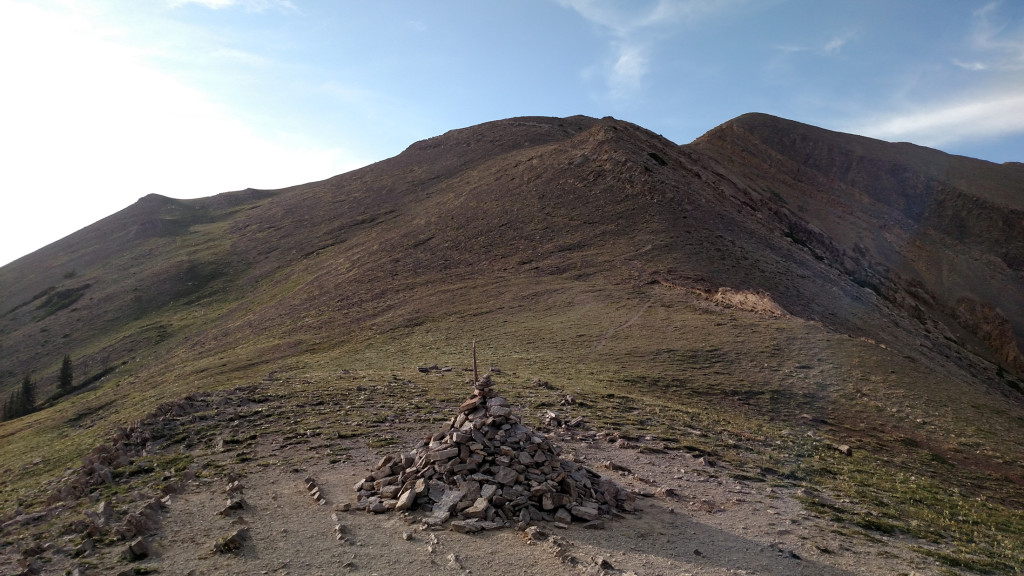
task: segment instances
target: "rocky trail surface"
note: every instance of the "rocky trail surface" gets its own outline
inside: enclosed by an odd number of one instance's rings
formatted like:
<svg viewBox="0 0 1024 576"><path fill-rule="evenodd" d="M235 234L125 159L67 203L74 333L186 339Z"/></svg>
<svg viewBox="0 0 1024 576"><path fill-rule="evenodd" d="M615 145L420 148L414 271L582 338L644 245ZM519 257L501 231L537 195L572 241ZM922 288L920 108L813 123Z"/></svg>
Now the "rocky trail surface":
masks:
<svg viewBox="0 0 1024 576"><path fill-rule="evenodd" d="M422 510L369 512L353 489L380 467L381 457L422 444L436 430L438 415L457 414L458 406L437 406L445 411L347 423L373 431L346 436L338 427L309 428L309 422L343 423L354 399L384 409L389 391L407 384L321 390L295 403L295 392L281 391L288 383L266 383L219 393L194 395L167 405L115 434L112 444L94 452L84 465L52 483L46 509L2 519L4 544L0 557L0 573L9 574L555 574L635 574L641 576L677 574L939 574L939 564L910 550L917 543L894 536L859 532L808 511L798 498L830 503L829 496L806 487L773 485L730 472L729 465L682 451L664 451L640 439L626 440L577 420L573 427L540 426L532 432L560 450L561 458L598 474L633 500L633 513L603 508L597 518L586 522L557 522L492 514L496 527L467 535Z"/></svg>

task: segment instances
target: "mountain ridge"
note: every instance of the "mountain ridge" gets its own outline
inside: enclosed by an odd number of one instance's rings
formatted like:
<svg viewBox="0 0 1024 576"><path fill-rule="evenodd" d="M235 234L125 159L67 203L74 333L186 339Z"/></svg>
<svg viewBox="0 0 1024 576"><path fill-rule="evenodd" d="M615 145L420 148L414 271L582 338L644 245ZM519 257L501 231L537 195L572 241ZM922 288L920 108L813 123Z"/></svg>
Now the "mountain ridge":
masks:
<svg viewBox="0 0 1024 576"><path fill-rule="evenodd" d="M1000 517L994 535L1017 531L1011 512L1024 500L1024 400L1022 375L1024 219L1019 219L1018 167L973 161L754 114L728 121L689 144L678 145L644 128L613 118L512 118L459 129L413 144L397 156L332 178L272 191L244 190L192 201L147 195L133 205L0 270L0 391L5 397L29 371L39 384L40 411L0 424L0 462L13 481L0 494L0 507L41 499L37 482L80 459L115 427L196 392L262 389L299 413L320 388L356 399L368 389L379 399L375 409L347 400L335 432L381 446L392 440L374 425L410 410L394 387L408 384L442 405L452 388L429 365L463 366L470 341L510 380L509 399L531 409L558 409L567 394L586 420L632 438L660 438L673 447L728 458L741 474L834 491L907 533L922 534L921 523L940 525L927 538L954 538L930 511L948 505L971 506L979 494L993 508L971 513L979 526ZM65 353L73 358L81 387L61 396L56 375ZM906 474L928 479L927 497L906 489ZM795 437L819 444L778 448L773 439ZM865 456L835 461L839 444Z"/></svg>
<svg viewBox="0 0 1024 576"><path fill-rule="evenodd" d="M897 161L877 159L904 146L829 131L761 114L746 114L717 127L690 144L680 146L637 126L613 119L520 117L459 129L410 145L402 154L347 174L274 192L247 190L187 202L153 195L39 252L46 265L27 259L7 265L0 276L0 302L7 313L47 289L70 286L81 269L103 261L108 274L138 277L129 303L109 292L104 298L125 317L140 316L224 282L247 284L294 265L306 270L308 260L343 245L356 249L346 257L349 267L367 272L397 264L392 276L431 265L449 269L498 263L504 271L523 270L522 261L554 263L563 254L602 244L601 267L617 266L609 253L647 252L638 275L692 284L696 289L732 288L769 291L784 308L843 330L879 339L883 333L864 329L867 323L842 318L813 295L825 267L840 275L832 281L850 310L873 310L861 288L889 301L947 339L960 340L1019 374L1024 367L1019 343L1024 340L1024 304L1017 297L1024 242L1018 212L936 181L934 167L924 176ZM937 151L915 148L912 165L967 164L984 167L985 196L1021 202L1002 166L956 159ZM138 273L139 265L127 260L113 267L114 256L144 244L168 246L224 225L170 263ZM961 253L996 254L1006 268L982 274L975 258L951 265L944 258L945 243ZM866 187L860 164L890 177ZM5 373L8 383L32 366L24 361ZM783 185L758 183L758 175L773 170ZM954 222L958 207L971 207L973 220ZM744 267L736 266L735 254L759 254ZM95 297L104 282L91 282L86 298ZM615 230L621 224L631 228L632 237ZM729 257L707 257L702 251L716 251ZM392 262L381 261L381 255L402 255ZM50 268L46 279L34 271ZM987 274L989 282L969 282Z"/></svg>

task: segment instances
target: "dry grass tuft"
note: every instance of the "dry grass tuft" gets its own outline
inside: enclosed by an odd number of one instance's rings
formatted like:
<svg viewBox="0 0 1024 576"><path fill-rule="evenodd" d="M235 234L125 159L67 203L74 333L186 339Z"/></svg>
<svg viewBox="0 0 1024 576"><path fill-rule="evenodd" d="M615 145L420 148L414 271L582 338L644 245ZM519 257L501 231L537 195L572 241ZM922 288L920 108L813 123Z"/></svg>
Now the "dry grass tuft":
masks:
<svg viewBox="0 0 1024 576"><path fill-rule="evenodd" d="M736 290L726 287L722 287L713 295L707 295L709 300L718 305L729 308L734 308L756 313L767 317L778 318L787 315L786 311L769 296L768 292L760 291L755 292L751 291Z"/></svg>

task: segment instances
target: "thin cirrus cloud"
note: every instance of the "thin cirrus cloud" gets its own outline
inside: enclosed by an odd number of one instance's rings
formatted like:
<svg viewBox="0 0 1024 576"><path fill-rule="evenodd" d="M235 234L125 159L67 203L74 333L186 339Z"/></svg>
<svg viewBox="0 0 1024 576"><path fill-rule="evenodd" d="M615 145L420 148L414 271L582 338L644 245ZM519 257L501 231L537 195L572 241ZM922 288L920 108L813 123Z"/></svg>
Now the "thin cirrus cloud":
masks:
<svg viewBox="0 0 1024 576"><path fill-rule="evenodd" d="M984 62L976 61L964 61L958 58L954 58L952 61L954 65L967 70L974 71L982 71L987 70L991 67Z"/></svg>
<svg viewBox="0 0 1024 576"><path fill-rule="evenodd" d="M606 0L556 0L560 5L573 10L587 20L620 37L628 36L639 30L660 24L673 21L687 14L695 13L701 6L714 4L705 0L659 0L652 5L648 3L625 4Z"/></svg>
<svg viewBox="0 0 1024 576"><path fill-rule="evenodd" d="M297 10L296 6L289 0L168 0L168 4L172 7L182 6L192 4L197 5L216 10L235 7L240 7L250 11L261 12L270 9L276 8L290 10Z"/></svg>
<svg viewBox="0 0 1024 576"><path fill-rule="evenodd" d="M830 55L834 55L840 52L856 35L851 31L831 37L825 44L813 45L784 44L776 46L775 49L784 54L790 54L803 52Z"/></svg>
<svg viewBox="0 0 1024 576"><path fill-rule="evenodd" d="M853 33L847 33L830 39L822 48L822 51L828 54L832 54L841 50L853 37Z"/></svg>
<svg viewBox="0 0 1024 576"><path fill-rule="evenodd" d="M970 94L958 90L945 79L942 99L918 98L916 102L886 116L870 119L852 127L858 133L889 140L905 140L928 146L943 146L1024 134L1024 29L1002 14L1002 4L993 2L974 12L960 55L951 59L952 66L983 81L980 87L975 87Z"/></svg>
<svg viewBox="0 0 1024 576"><path fill-rule="evenodd" d="M969 38L969 46L980 55L976 60L968 61L954 59L954 64L966 69L976 71L993 70L1024 71L1024 28L1018 25L1015 27L1000 13L1001 3L993 2L974 12L971 32Z"/></svg>
<svg viewBox="0 0 1024 576"><path fill-rule="evenodd" d="M942 146L947 144L979 140L1024 132L1024 94L996 94L977 100L940 104L924 109L891 116L850 127L850 131L881 139L910 141L927 146Z"/></svg>
<svg viewBox="0 0 1024 576"><path fill-rule="evenodd" d="M630 99L640 92L651 67L652 32L673 23L691 20L722 7L730 2L707 0L657 0L653 2L622 3L609 0L556 0L559 5L572 10L610 36L610 47L613 55L602 69L609 96L617 100Z"/></svg>

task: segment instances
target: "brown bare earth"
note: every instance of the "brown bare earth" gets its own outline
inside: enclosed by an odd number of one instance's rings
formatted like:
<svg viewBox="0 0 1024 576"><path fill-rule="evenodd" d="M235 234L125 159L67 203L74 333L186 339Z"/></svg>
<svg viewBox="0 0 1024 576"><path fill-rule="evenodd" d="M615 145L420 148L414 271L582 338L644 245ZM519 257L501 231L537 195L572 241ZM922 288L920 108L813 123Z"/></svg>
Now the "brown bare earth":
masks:
<svg viewBox="0 0 1024 576"><path fill-rule="evenodd" d="M332 426L284 434L296 408L281 404L280 385L265 383L215 395L195 396L165 406L134 426L147 440L147 456L168 457L187 448L191 461L182 481L166 483L115 481L123 490L102 488L80 515L56 510L52 516L60 525L93 524L92 512L108 506L114 510L83 554L74 537L58 538L31 556L44 572L215 574L469 574L822 574L939 573L934 562L908 550L919 542L903 537L866 537L807 511L796 497L830 500L816 491L741 477L728 463L680 451L663 451L647 438L628 441L584 423L569 429L540 429L574 461L589 466L630 490L639 500L638 512L565 526L539 521L540 532L522 532L512 527L470 535L423 525L424 513L371 513L346 509L357 500L352 486L367 474L382 453L409 448L434 427L427 416L401 423L393 446L369 450L361 438L339 438ZM124 540L102 538L102 533L124 530L134 509L158 496L164 499L150 524ZM314 411L329 419L331 408L351 401L353 394L318 391ZM415 382L370 387L361 394L367 400L378 402L396 387L416 390ZM146 557L130 561L124 553L138 536L146 541ZM236 549L217 551L217 545L240 529L249 532ZM307 492L305 478L314 478L325 501L321 505ZM11 549L0 560L6 574L19 571ZM245 505L225 512L229 496L240 496ZM74 474L51 486L58 492ZM165 443L153 439L173 430Z"/></svg>
<svg viewBox="0 0 1024 576"><path fill-rule="evenodd" d="M728 121L685 146L614 118L512 118L460 129L416 143L394 158L329 179L271 191L249 189L188 201L154 195L0 269L0 402L11 401L27 372L37 388L33 410L0 423L0 573L86 573L402 573L843 574L1020 574L1024 561L1024 299L1024 163L993 164L903 143L886 143L755 113ZM473 341L482 365L521 418L578 462L628 488L644 510L636 514L602 511L603 530L532 521L551 535L531 543L517 525L472 535L420 529L421 514L339 512L347 541L336 539L331 512L356 498L352 485L385 454L410 450L454 414L468 394ZM236 475L246 504L219 516ZM65 354L74 362L73 386L59 389L58 375ZM319 506L306 494L305 477L314 478L328 502ZM544 428L549 410L570 426ZM236 543L226 538L242 527L250 533ZM124 556L133 542L146 559Z"/></svg>

